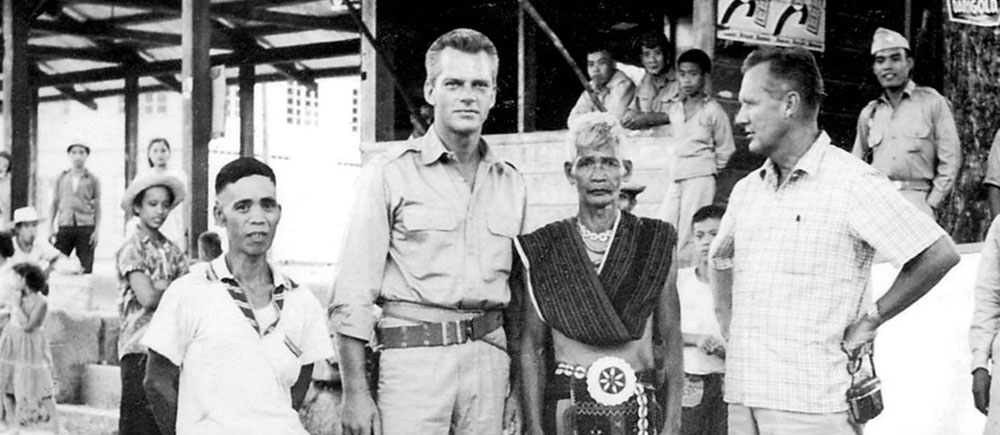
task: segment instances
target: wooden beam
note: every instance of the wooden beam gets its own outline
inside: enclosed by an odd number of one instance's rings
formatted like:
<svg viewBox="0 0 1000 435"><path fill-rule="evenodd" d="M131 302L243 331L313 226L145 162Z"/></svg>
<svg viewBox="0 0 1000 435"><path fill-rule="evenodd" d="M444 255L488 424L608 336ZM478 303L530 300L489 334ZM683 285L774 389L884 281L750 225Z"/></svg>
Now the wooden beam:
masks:
<svg viewBox="0 0 1000 435"><path fill-rule="evenodd" d="M337 57L358 53L359 39L317 43L255 51L221 54L210 57L211 65L226 65L230 67L246 65L268 64ZM150 76L177 73L181 68L181 60L168 60L129 66L119 66L57 74L54 74L39 80L38 86L51 86L67 84L120 80L129 75Z"/></svg>
<svg viewBox="0 0 1000 435"><path fill-rule="evenodd" d="M78 36L108 40L131 40L153 45L164 46L175 46L181 44L181 36L176 34L134 30L108 26L93 26L80 23L72 23L52 21L35 21L31 26L33 30L45 33L49 33Z"/></svg>
<svg viewBox="0 0 1000 435"><path fill-rule="evenodd" d="M254 126L255 116L254 112L255 94L255 88L256 82L255 77L256 67L252 65L248 65L239 67L239 107L240 129L240 155L252 157L254 154Z"/></svg>
<svg viewBox="0 0 1000 435"><path fill-rule="evenodd" d="M135 76L131 76L124 79L124 119L125 123L124 127L125 139L125 189L129 186L136 176L138 167L138 138L139 94L139 78Z"/></svg>
<svg viewBox="0 0 1000 435"><path fill-rule="evenodd" d="M28 55L29 26L33 10L28 1L3 1L3 66L3 90L4 148L12 152L11 173L11 208L15 209L33 204L30 195L30 183L33 177L32 169L36 151L32 145L31 111L37 99L31 94L38 91L31 85L30 62Z"/></svg>
<svg viewBox="0 0 1000 435"><path fill-rule="evenodd" d="M325 16L298 14L251 8L245 9L237 2L225 4L213 5L213 15L230 19L279 25L309 30L348 31L356 31L356 27L349 16L342 14Z"/></svg>
<svg viewBox="0 0 1000 435"><path fill-rule="evenodd" d="M536 57L536 26L529 21L523 8L518 8L518 103L517 112L518 132L528 132L535 131L536 105L536 90L537 86L536 71L537 64Z"/></svg>
<svg viewBox="0 0 1000 435"><path fill-rule="evenodd" d="M193 258L197 255L197 236L208 229L208 195L209 177L208 170L209 144L212 128L212 86L210 74L210 63L211 33L209 2L202 0L182 0L182 81L184 85L182 102L183 110L183 143L185 168L188 172L191 201L186 201L186 227L190 229L188 236L188 250Z"/></svg>
<svg viewBox="0 0 1000 435"><path fill-rule="evenodd" d="M395 108L395 95L393 81L388 67L380 60L375 48L366 38L361 44L361 94L365 97L360 99L360 134L362 143L373 143L377 141L394 140ZM363 23L367 25L376 40L384 28L378 25L378 16L376 2L365 0L362 4L361 13Z"/></svg>
<svg viewBox="0 0 1000 435"><path fill-rule="evenodd" d="M92 110L97 110L98 106L94 99L78 91L71 85L63 85L55 87L58 92ZM38 68L36 64L32 63L30 66L30 71L34 78L43 78L49 75Z"/></svg>
<svg viewBox="0 0 1000 435"><path fill-rule="evenodd" d="M110 50L99 48L74 48L46 45L29 45L28 50L29 55L36 58L57 59L75 59L109 63L130 63L133 59L128 53L122 50Z"/></svg>
<svg viewBox="0 0 1000 435"><path fill-rule="evenodd" d="M95 20L89 20L88 22L100 25L115 27L120 26L134 25L152 23L173 20L178 18L177 13L171 12L146 12L111 18Z"/></svg>
<svg viewBox="0 0 1000 435"><path fill-rule="evenodd" d="M349 66L347 67L339 67L311 70L316 78L330 78L351 76L360 74L360 66ZM96 99L112 96L122 95L124 91L123 88L111 88L84 92L83 94L91 98ZM270 73L255 76L258 83L265 83L279 81L288 81L284 75L276 73ZM160 84L154 85L139 86L139 93L170 91L172 89ZM69 98L61 94L40 97L40 102L53 102L64 101ZM239 85L238 78L227 78L227 85Z"/></svg>
<svg viewBox="0 0 1000 435"><path fill-rule="evenodd" d="M240 50L245 51L254 51L267 50L271 48L267 46L261 41L256 38L246 35L239 29L235 28L232 24L222 20L216 19L212 21L219 30L227 35ZM274 64L270 65L281 73L285 74L288 78L310 88L315 88L316 85L308 70L299 69L294 63L287 62Z"/></svg>

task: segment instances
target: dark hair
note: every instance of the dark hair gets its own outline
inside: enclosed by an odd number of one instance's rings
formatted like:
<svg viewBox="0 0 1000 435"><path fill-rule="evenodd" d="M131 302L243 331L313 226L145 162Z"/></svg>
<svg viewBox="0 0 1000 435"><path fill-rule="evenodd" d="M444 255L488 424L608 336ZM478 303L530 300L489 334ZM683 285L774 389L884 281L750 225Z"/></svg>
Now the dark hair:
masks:
<svg viewBox="0 0 1000 435"><path fill-rule="evenodd" d="M499 60L496 47L492 41L482 33L472 29L464 28L457 28L438 37L428 49L425 55L425 61L426 83L432 84L440 73L440 54L446 48L452 48L465 53L476 54L484 51L492 61L492 75L495 86L499 65Z"/></svg>
<svg viewBox="0 0 1000 435"><path fill-rule="evenodd" d="M0 232L0 258L8 258L13 256L15 252L13 242L12 234L7 232Z"/></svg>
<svg viewBox="0 0 1000 435"><path fill-rule="evenodd" d="M707 74L711 72L712 66L712 62L708 55L702 50L695 48L686 51L680 55L677 62L678 66L683 63L692 63L697 64L703 74Z"/></svg>
<svg viewBox="0 0 1000 435"><path fill-rule="evenodd" d="M71 152L74 147L79 147L83 149L87 155L90 155L91 150L90 150L89 146L86 145L81 143L73 143L68 146L66 150L67 154Z"/></svg>
<svg viewBox="0 0 1000 435"><path fill-rule="evenodd" d="M13 271L24 278L27 287L33 291L40 292L44 295L48 295L48 287L45 273L42 269L35 265L30 263L19 263L12 267Z"/></svg>
<svg viewBox="0 0 1000 435"><path fill-rule="evenodd" d="M0 158L5 158L8 162L8 167L5 172L9 172L12 164L12 154L6 151L0 151Z"/></svg>
<svg viewBox="0 0 1000 435"><path fill-rule="evenodd" d="M132 204L133 208L133 214L137 215L134 210L135 207L140 207L145 195L148 190L154 187L161 187L165 189L168 193L170 204L172 205L176 199L174 195L174 191L166 185L161 184L157 184L148 187L137 194L133 200Z"/></svg>
<svg viewBox="0 0 1000 435"><path fill-rule="evenodd" d="M151 140L150 141L147 147L147 160L150 167L154 167L154 164L149 156L149 151L154 144L159 143L163 143L169 152L172 149L168 141L165 138L159 137Z"/></svg>
<svg viewBox="0 0 1000 435"><path fill-rule="evenodd" d="M752 52L745 60L742 67L742 72L745 73L756 65L767 63L769 73L773 78L786 84L801 95L806 107L818 112L824 94L824 83L817 63L813 55L806 49L799 47L784 48L780 47L762 47ZM778 98L776 94L772 92L772 96Z"/></svg>
<svg viewBox="0 0 1000 435"><path fill-rule="evenodd" d="M667 65L672 64L673 60L673 48L668 38L664 35L662 31L653 30L643 34L638 40L639 50L640 54L642 48L652 49L655 48L660 48L666 59Z"/></svg>
<svg viewBox="0 0 1000 435"><path fill-rule="evenodd" d="M726 211L726 209L722 206L713 204L711 205L705 206L696 211L692 219L692 223L696 223L711 219L722 219Z"/></svg>
<svg viewBox="0 0 1000 435"><path fill-rule="evenodd" d="M217 233L210 231L205 231L198 236L198 244L199 250L204 250L209 257L208 260L212 260L219 257L222 253L221 241L219 236Z"/></svg>
<svg viewBox="0 0 1000 435"><path fill-rule="evenodd" d="M219 194L227 185L232 184L243 178L254 175L260 175L266 177L276 184L276 178L272 169L267 165L252 157L240 157L228 163L222 167L216 176L215 185L216 194Z"/></svg>

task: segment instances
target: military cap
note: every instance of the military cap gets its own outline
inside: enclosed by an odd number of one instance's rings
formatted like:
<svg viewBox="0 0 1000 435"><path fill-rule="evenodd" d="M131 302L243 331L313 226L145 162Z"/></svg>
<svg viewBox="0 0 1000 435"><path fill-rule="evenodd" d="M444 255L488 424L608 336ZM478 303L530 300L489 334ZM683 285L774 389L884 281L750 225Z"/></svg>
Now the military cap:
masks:
<svg viewBox="0 0 1000 435"><path fill-rule="evenodd" d="M885 28L879 27L874 34L871 47L871 54L873 55L879 51L894 48L904 48L910 51L910 46L906 38L899 33Z"/></svg>

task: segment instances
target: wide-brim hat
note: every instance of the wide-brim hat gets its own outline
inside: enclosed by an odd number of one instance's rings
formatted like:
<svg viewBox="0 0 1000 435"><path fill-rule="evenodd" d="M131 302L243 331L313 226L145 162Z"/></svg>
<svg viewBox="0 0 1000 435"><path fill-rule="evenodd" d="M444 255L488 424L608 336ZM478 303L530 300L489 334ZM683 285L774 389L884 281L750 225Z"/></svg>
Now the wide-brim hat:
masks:
<svg viewBox="0 0 1000 435"><path fill-rule="evenodd" d="M20 223L33 222L37 222L40 220L37 212L35 208L29 206L16 209L14 212L12 224L16 225Z"/></svg>
<svg viewBox="0 0 1000 435"><path fill-rule="evenodd" d="M121 208L125 211L127 216L133 213L132 206L136 197L148 188L156 186L163 186L170 190L173 194L174 199L170 207L171 211L185 199L185 192L184 183L177 177L173 175L152 173L138 177L133 181L124 194L121 203Z"/></svg>

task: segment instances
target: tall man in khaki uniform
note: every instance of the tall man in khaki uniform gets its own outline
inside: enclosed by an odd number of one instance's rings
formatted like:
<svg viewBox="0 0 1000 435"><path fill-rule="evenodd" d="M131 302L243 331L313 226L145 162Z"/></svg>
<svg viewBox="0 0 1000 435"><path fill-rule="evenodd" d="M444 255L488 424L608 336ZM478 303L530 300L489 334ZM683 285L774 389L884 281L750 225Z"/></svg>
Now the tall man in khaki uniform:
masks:
<svg viewBox="0 0 1000 435"><path fill-rule="evenodd" d="M438 38L426 52L425 100L434 107L434 121L425 135L391 148L362 171L332 301L332 320L337 336L344 389L343 434L500 435L504 429L519 429L515 411L519 408L517 383L509 384L510 363L506 333L517 327L517 322L504 322L501 312L512 300L508 282L513 260L513 238L522 232L527 188L515 167L497 157L481 136L482 126L495 102L498 61L496 46L484 35L471 29L456 29ZM375 334L382 348L376 400L366 383L365 345ZM380 320L372 313L375 303L383 309Z"/></svg>
<svg viewBox="0 0 1000 435"><path fill-rule="evenodd" d="M947 100L933 88L916 85L909 77L914 64L908 41L899 33L880 27L874 35L870 53L874 56L873 71L885 92L876 99L871 101L861 112L857 126L857 134L852 153L869 163L889 177L901 194L931 217L953 188L961 165L961 148L952 112Z"/></svg>

